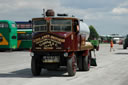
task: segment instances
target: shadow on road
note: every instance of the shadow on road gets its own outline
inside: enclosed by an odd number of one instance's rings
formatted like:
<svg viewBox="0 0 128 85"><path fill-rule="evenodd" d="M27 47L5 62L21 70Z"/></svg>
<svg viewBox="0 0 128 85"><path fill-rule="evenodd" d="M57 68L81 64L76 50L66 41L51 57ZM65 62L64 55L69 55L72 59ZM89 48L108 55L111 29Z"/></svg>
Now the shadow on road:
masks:
<svg viewBox="0 0 128 85"><path fill-rule="evenodd" d="M118 50L125 50L122 48L115 48Z"/></svg>
<svg viewBox="0 0 128 85"><path fill-rule="evenodd" d="M16 78L15 77L19 78L17 77L22 78L31 78L32 77L31 70L28 68L24 69L23 69L11 72L7 73L0 73L0 78L14 78L12 77Z"/></svg>
<svg viewBox="0 0 128 85"><path fill-rule="evenodd" d="M128 53L123 53L119 52L121 53L116 53L114 54L121 55L128 55Z"/></svg>
<svg viewBox="0 0 128 85"><path fill-rule="evenodd" d="M59 71L60 70L56 71L49 71L42 69L41 75L37 77L34 77L31 72L31 69L29 68L25 68L27 69L23 69L11 72L7 73L0 73L0 78L42 78L55 77L67 77L69 76L64 74L67 72L63 70Z"/></svg>

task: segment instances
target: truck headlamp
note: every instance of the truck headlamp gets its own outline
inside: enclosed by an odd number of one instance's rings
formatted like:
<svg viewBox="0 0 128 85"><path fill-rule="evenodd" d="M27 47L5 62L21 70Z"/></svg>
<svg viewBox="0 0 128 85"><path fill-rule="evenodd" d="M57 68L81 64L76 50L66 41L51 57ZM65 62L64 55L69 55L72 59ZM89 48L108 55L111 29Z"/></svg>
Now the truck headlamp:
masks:
<svg viewBox="0 0 128 85"><path fill-rule="evenodd" d="M64 57L68 57L68 53L66 53L68 52L64 53Z"/></svg>
<svg viewBox="0 0 128 85"><path fill-rule="evenodd" d="M33 52L30 52L30 55L31 57L35 55L34 54Z"/></svg>

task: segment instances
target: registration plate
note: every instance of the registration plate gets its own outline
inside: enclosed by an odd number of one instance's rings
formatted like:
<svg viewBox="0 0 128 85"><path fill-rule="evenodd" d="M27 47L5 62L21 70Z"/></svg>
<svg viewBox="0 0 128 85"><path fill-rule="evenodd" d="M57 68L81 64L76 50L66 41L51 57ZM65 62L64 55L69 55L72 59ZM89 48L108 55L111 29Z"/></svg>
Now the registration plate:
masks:
<svg viewBox="0 0 128 85"><path fill-rule="evenodd" d="M60 62L60 56L43 56L43 61L42 59L43 63L56 63Z"/></svg>

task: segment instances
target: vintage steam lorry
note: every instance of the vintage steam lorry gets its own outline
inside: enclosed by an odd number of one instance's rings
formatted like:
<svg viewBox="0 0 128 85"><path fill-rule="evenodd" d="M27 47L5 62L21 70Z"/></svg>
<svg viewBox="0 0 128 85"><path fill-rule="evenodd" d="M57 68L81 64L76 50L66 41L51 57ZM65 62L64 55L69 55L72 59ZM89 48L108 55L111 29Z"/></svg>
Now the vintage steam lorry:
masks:
<svg viewBox="0 0 128 85"><path fill-rule="evenodd" d="M34 18L32 19L33 29L31 56L32 56L31 65L32 74L35 76L36 76L40 75L42 67L43 68L50 70L56 70L62 66L66 66L69 76L74 76L77 68L82 71L87 71L90 69L91 57L91 50L93 49L93 45L89 42L87 42L89 35L90 32L88 26L79 19L74 17L70 17L64 16L66 14L57 14L60 16L55 17L54 15L54 11L52 10L47 10L46 15L46 16L39 18Z"/></svg>

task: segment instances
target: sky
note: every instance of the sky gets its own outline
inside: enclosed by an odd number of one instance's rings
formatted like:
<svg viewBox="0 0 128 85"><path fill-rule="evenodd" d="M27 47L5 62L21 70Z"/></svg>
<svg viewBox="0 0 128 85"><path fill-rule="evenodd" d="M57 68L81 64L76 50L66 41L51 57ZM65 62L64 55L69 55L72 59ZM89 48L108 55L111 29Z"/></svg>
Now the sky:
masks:
<svg viewBox="0 0 128 85"><path fill-rule="evenodd" d="M48 9L53 9L56 13L66 13L70 15L74 15L74 16L84 20L84 22L88 24L89 25L93 25L97 31L100 35L117 34L124 35L128 34L128 0L10 0L0 0L0 20L5 20L22 21L26 21L30 20L35 17L42 17L43 9L43 8L47 10Z"/></svg>

